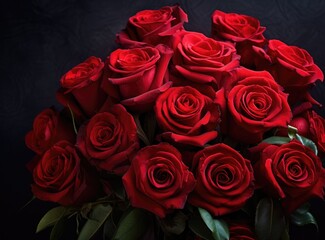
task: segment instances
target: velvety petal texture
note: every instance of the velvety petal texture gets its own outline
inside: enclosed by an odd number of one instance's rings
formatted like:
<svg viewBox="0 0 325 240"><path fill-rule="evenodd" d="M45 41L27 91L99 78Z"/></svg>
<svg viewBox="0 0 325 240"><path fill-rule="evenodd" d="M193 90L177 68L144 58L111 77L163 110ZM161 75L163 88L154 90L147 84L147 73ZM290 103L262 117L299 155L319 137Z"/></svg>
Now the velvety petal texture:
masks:
<svg viewBox="0 0 325 240"><path fill-rule="evenodd" d="M124 174L130 165L130 160L139 148L139 141L137 135L137 128L133 118L121 104L115 104L108 111L99 113L94 116L79 129L78 133L77 144L78 148L88 160L93 165L99 170L103 170L120 175Z"/></svg>
<svg viewBox="0 0 325 240"><path fill-rule="evenodd" d="M32 185L32 191L35 196L36 197L44 201L49 201L58 203L64 206L74 206L96 199L99 188L99 183L91 168L86 167L83 163L81 158L73 144L66 141L60 141L47 150L33 171L33 178L34 182Z"/></svg>
<svg viewBox="0 0 325 240"><path fill-rule="evenodd" d="M187 14L177 5L173 6L165 6L160 9L156 10L146 10L140 11L133 16L129 18L126 28L121 32L117 36L117 42L123 47L127 48L142 47L148 45L155 46L159 44L164 44L168 45L173 34L178 31L183 29L183 24L188 21Z"/></svg>
<svg viewBox="0 0 325 240"><path fill-rule="evenodd" d="M274 39L269 41L267 49L254 48L259 57L256 60L257 69L269 71L277 82L289 93L290 102L295 103L299 101L309 101L313 104L317 102L312 98L308 92L311 86L318 80L323 81L324 77L322 70L315 64L313 59L306 50L295 46L288 45L279 40Z"/></svg>
<svg viewBox="0 0 325 240"><path fill-rule="evenodd" d="M161 218L163 218L175 209L183 209L185 205L188 195L193 189L195 185L195 180L193 174L189 171L187 166L182 162L182 158L180 152L170 144L164 143L159 144L145 147L140 150L132 161L131 166L122 179L123 179L124 186L132 206L145 209L155 214Z"/></svg>
<svg viewBox="0 0 325 240"><path fill-rule="evenodd" d="M238 53L241 57L241 65L247 67L255 67L255 53L253 49L253 46L263 47L267 42L263 34L266 28L261 26L259 20L251 16L241 14L231 13L226 13L219 10L215 10L212 15L212 29L211 33L213 38L225 41L229 41L235 43L236 48Z"/></svg>
<svg viewBox="0 0 325 240"><path fill-rule="evenodd" d="M202 94L194 88L188 86L184 87L172 87L158 97L155 106L156 119L162 132L161 137L166 140L176 142L197 146L201 146L217 137L218 133L216 129L220 119L220 115L218 107L210 97Z"/></svg>
<svg viewBox="0 0 325 240"><path fill-rule="evenodd" d="M113 100L115 103L120 103L132 112L141 112L148 111L153 106L156 99L160 94L168 89L171 85L168 74L168 65L173 53L171 49L164 45L159 45L156 47L146 47L130 49L118 49L112 52L106 62L106 72L102 87Z"/></svg>
<svg viewBox="0 0 325 240"><path fill-rule="evenodd" d="M25 141L26 145L33 151L37 154L41 155L47 150L55 143L61 140L66 140L74 144L76 138L73 129L72 121L66 118L65 111L59 112L53 108L47 108L40 112L35 118L33 124L33 129L26 134Z"/></svg>
<svg viewBox="0 0 325 240"><path fill-rule="evenodd" d="M259 156L259 160L253 165L255 175L258 188L262 188L265 192L275 198L280 198L284 209L287 213L291 213L300 206L315 197L324 198L325 177L325 170L322 165L320 158L309 148L303 145L295 139L289 143L278 146L264 143L250 149L251 153Z"/></svg>
<svg viewBox="0 0 325 240"><path fill-rule="evenodd" d="M239 210L253 194L254 190L253 180L254 182L253 170L250 161L244 158L235 150L227 145L221 143L207 147L196 153L193 159L193 171L197 180L196 186L194 190L190 195L188 201L192 205L206 209L215 216L224 215Z"/></svg>
<svg viewBox="0 0 325 240"><path fill-rule="evenodd" d="M254 71L243 68L239 68L232 72L230 79L226 79L222 89L216 93L216 103L221 107L222 117L221 128L223 133L238 141L250 144L255 144L259 142L263 139L264 133L273 128L282 127L286 127L292 116L291 110L287 100L287 94L283 93L280 87L269 73L265 71Z"/></svg>
<svg viewBox="0 0 325 240"><path fill-rule="evenodd" d="M229 226L230 240L255 240L256 238L256 236L253 230L253 228L246 223L231 223L227 226Z"/></svg>
<svg viewBox="0 0 325 240"><path fill-rule="evenodd" d="M173 41L172 41L174 53L172 60L173 65L175 70L175 74L177 74L184 80L196 83L207 84L218 87L218 84L224 76L228 72L239 66L239 55L236 54L235 46L231 43L221 41L217 41L202 34L197 32L180 31L173 36Z"/></svg>
<svg viewBox="0 0 325 240"><path fill-rule="evenodd" d="M91 56L83 62L74 67L62 76L60 80L60 84L61 88L57 92L57 98L59 102L65 106L70 107L77 116L81 115L87 117L93 116L97 112L98 112L102 105L105 101L107 96L100 86L101 86L102 76L104 64L101 59L93 56Z"/></svg>

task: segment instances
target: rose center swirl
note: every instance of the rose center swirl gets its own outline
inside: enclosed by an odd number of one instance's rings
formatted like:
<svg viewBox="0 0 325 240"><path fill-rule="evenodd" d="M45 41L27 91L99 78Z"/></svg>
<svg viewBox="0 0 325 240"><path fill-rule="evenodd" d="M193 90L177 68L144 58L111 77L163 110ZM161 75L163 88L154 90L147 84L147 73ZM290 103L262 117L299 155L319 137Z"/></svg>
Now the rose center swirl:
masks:
<svg viewBox="0 0 325 240"><path fill-rule="evenodd" d="M173 184L174 180L174 177L168 166L167 166L164 164L157 164L157 165L149 167L148 172L148 179L152 187L159 189L164 189L169 187Z"/></svg>

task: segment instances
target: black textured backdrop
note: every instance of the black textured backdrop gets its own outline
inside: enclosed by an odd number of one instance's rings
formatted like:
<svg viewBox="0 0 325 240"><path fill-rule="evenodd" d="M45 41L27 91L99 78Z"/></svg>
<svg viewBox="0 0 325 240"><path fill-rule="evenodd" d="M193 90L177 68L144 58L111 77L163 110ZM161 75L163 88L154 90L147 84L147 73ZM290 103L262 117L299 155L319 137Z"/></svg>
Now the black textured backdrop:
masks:
<svg viewBox="0 0 325 240"><path fill-rule="evenodd" d="M35 235L34 232L38 221L46 211L48 204L36 200L22 210L18 210L32 197L30 190L31 176L24 166L34 155L24 145L24 136L31 127L34 116L43 109L55 104L55 91L58 86L58 82L62 74L91 55L95 55L104 59L116 46L114 42L115 36L125 25L128 18L140 10L147 9L155 9L178 2L187 13L189 17L189 23L184 26L189 30L199 31L209 35L210 27L210 15L216 9L250 15L259 19L262 25L267 27L265 34L267 38L277 38L289 44L298 46L307 49L321 69L325 72L325 0L191 0L167 1L95 0L11 0L1 3L0 10L0 117L1 139L0 163L1 167L0 210L0 219L6 223L0 225L0 239L48 239L48 232ZM320 225L320 234L315 234L309 226L298 230L293 239L325 239L325 211L324 202L315 199L312 210ZM325 84L318 84L311 93L317 100L325 104ZM325 109L317 109L318 112L325 116Z"/></svg>

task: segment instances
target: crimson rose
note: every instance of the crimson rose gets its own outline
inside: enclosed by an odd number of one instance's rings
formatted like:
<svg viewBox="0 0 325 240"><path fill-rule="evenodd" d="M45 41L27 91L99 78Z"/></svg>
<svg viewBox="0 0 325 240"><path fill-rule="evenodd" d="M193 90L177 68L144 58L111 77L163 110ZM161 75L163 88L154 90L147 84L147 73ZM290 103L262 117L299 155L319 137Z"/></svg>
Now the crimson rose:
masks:
<svg viewBox="0 0 325 240"><path fill-rule="evenodd" d="M66 141L60 141L47 150L44 154L39 162L34 169L33 174L34 183L32 185L32 191L35 196L36 197L44 201L49 201L58 203L65 206L72 206L84 203L97 197L99 183L98 182L93 174L91 169L85 167L73 144Z"/></svg>
<svg viewBox="0 0 325 240"><path fill-rule="evenodd" d="M218 84L221 79L223 78L224 74L239 66L239 57L236 53L236 50L233 44L214 40L200 33L194 32L180 31L174 35L172 45L173 43L174 54L172 59L175 67L175 70L181 77L186 79L195 83L204 84L210 83Z"/></svg>
<svg viewBox="0 0 325 240"><path fill-rule="evenodd" d="M249 144L255 144L261 141L265 132L273 128L280 127L286 127L291 118L291 112L290 107L287 101L287 95L282 92L279 86L268 72L264 71L254 71L243 68L239 68L232 72L230 78L225 80L225 85L216 94L216 102L221 106L222 118L221 127L224 134L228 135L235 140Z"/></svg>
<svg viewBox="0 0 325 240"><path fill-rule="evenodd" d="M72 124L68 119L66 119L64 115L66 113L57 111L53 108L47 108L38 114L35 118L33 124L33 129L26 134L25 141L26 145L37 154L41 155L52 146L52 145L60 140L65 140L69 141L74 144L75 140L75 135Z"/></svg>
<svg viewBox="0 0 325 240"><path fill-rule="evenodd" d="M125 106L130 110L135 111L147 111L152 107L159 94L167 90L172 85L168 78L167 69L172 53L171 49L163 45L158 45L156 48L148 47L129 49L118 49L111 53L107 60L107 75L105 80L103 83L103 87L108 94L115 102L119 102Z"/></svg>
<svg viewBox="0 0 325 240"><path fill-rule="evenodd" d="M190 195L188 200L190 204L205 209L215 216L218 216L234 212L242 208L248 199L252 196L254 189L253 180L254 180L252 167L250 161L242 157L237 151L222 143L207 147L197 153L193 159L193 171L195 174L197 181L196 187Z"/></svg>
<svg viewBox="0 0 325 240"><path fill-rule="evenodd" d="M182 161L181 153L174 147L166 143L161 143L159 144L145 147L139 150L136 156L132 161L131 166L127 172L123 177L124 186L132 206L142 208L154 213L161 218L163 218L174 209L182 209L186 202L188 194L193 190L195 184L195 180L192 173L189 171L187 166Z"/></svg>
<svg viewBox="0 0 325 240"><path fill-rule="evenodd" d="M61 88L57 91L57 99L62 105L70 107L77 116L84 116L89 117L93 115L99 111L106 99L106 95L100 87L102 78L102 71L104 64L101 59L93 56L87 59L83 62L74 67L62 76L60 80L60 84Z"/></svg>
<svg viewBox="0 0 325 240"><path fill-rule="evenodd" d="M241 65L248 67L254 66L254 57L255 55L252 46L262 47L266 44L266 40L263 34L265 27L261 27L259 20L250 16L240 14L230 13L226 13L216 9L212 15L212 36L217 39L229 41L236 43L236 48L238 53L241 57Z"/></svg>
<svg viewBox="0 0 325 240"><path fill-rule="evenodd" d="M294 46L290 46L278 40L270 40L266 50L256 47L253 49L258 53L259 57L256 62L258 69L266 70L270 72L279 84L284 87L285 91L289 93L290 102L294 103L300 100L308 100L313 103L317 103L310 95L308 92L309 88L318 80L323 81L324 78L323 73L319 67L314 63L313 59L307 51L301 48Z"/></svg>
<svg viewBox="0 0 325 240"><path fill-rule="evenodd" d="M137 13L133 16L129 18L127 25L125 30L117 34L117 42L123 46L127 48L142 47L148 45L168 44L171 36L177 31L183 29L183 24L188 21L187 14L178 6L167 6L157 10L144 10Z"/></svg>
<svg viewBox="0 0 325 240"><path fill-rule="evenodd" d="M172 87L158 97L156 103L155 108L156 117L158 124L163 132L160 136L164 139L185 144L197 146L202 146L217 137L218 133L216 129L218 125L220 113L217 105L212 100L214 96L209 97L200 93L199 91L194 88L187 86L183 87Z"/></svg>
<svg viewBox="0 0 325 240"><path fill-rule="evenodd" d="M324 194L325 178L325 171L320 160L311 149L303 145L296 140L294 140L286 144L280 146L262 143L255 147L250 149L250 152L256 156L259 156L259 160L253 165L255 175L258 188L261 188L271 196L277 198L281 198L283 207L286 212L290 213L292 212L313 197L318 197L323 198Z"/></svg>
<svg viewBox="0 0 325 240"><path fill-rule="evenodd" d="M79 129L77 141L77 146L90 163L99 169L104 170L118 174L124 174L130 165L130 159L139 147L139 143L137 135L137 128L133 118L125 109L122 105L118 104L112 106L109 110L109 112L102 112L95 115Z"/></svg>
<svg viewBox="0 0 325 240"><path fill-rule="evenodd" d="M233 224L229 224L229 226L230 240L255 240L256 238L256 237L253 231L252 227L247 224L241 223L231 223Z"/></svg>
<svg viewBox="0 0 325 240"><path fill-rule="evenodd" d="M313 110L309 109L295 116L290 123L290 125L297 128L298 130L298 134L310 139L316 144L319 151L321 155L325 155L325 119L319 115Z"/></svg>

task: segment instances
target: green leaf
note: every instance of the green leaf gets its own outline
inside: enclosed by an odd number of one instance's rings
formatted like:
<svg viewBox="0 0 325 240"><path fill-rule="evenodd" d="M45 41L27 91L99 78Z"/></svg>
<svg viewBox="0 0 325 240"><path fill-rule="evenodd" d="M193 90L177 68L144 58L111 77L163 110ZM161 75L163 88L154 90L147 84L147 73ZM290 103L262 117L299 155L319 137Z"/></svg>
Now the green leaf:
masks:
<svg viewBox="0 0 325 240"><path fill-rule="evenodd" d="M299 135L300 134L296 134L296 139L300 141L303 145L309 147L317 156L318 154L318 150L316 145L313 141L309 139Z"/></svg>
<svg viewBox="0 0 325 240"><path fill-rule="evenodd" d="M69 104L67 105L68 107L71 115L73 127L75 134L78 134L78 132L75 121L74 114Z"/></svg>
<svg viewBox="0 0 325 240"><path fill-rule="evenodd" d="M282 235L280 240L290 240L289 230L288 223Z"/></svg>
<svg viewBox="0 0 325 240"><path fill-rule="evenodd" d="M299 208L294 212L290 215L290 219L292 223L298 226L303 226L309 224L314 224L318 232L318 225L316 220L312 214L308 211L309 209L309 204L305 204Z"/></svg>
<svg viewBox="0 0 325 240"><path fill-rule="evenodd" d="M144 210L136 208L130 210L123 218L122 216L122 218L118 225L117 230L113 238L111 239L116 240L135 240L140 239L140 237L144 234L147 229L147 228L150 223L150 219L149 221L148 215Z"/></svg>
<svg viewBox="0 0 325 240"><path fill-rule="evenodd" d="M112 213L109 218L105 221L103 229L103 239L112 239L112 237L113 237L116 230L116 226L114 222L113 215Z"/></svg>
<svg viewBox="0 0 325 240"><path fill-rule="evenodd" d="M67 219L67 215L63 216L55 223L55 224L51 231L50 236L50 240L60 240L63 235L66 224Z"/></svg>
<svg viewBox="0 0 325 240"><path fill-rule="evenodd" d="M279 201L275 201L270 198L262 198L259 202L256 208L255 223L255 228L257 236L259 240L277 240L281 238L285 229L286 225L285 217L283 213L282 208Z"/></svg>
<svg viewBox="0 0 325 240"><path fill-rule="evenodd" d="M34 195L32 198L21 207L19 211L23 210L23 209L29 205L32 201L36 199L36 198Z"/></svg>
<svg viewBox="0 0 325 240"><path fill-rule="evenodd" d="M81 230L81 231L78 237L78 240L88 240L92 238L97 232L111 213L112 211L112 207L108 204L97 204L90 213L87 221Z"/></svg>
<svg viewBox="0 0 325 240"><path fill-rule="evenodd" d="M37 233L47 228L52 226L65 215L69 213L68 209L65 207L59 206L48 211L42 218L38 224L36 232Z"/></svg>
<svg viewBox="0 0 325 240"><path fill-rule="evenodd" d="M294 138L296 138L296 135L298 131L298 129L290 125L288 125L288 137L292 140Z"/></svg>
<svg viewBox="0 0 325 240"><path fill-rule="evenodd" d="M202 208L198 208L200 214L203 220L212 233L214 239L217 240L228 240L229 238L229 230L227 224L222 220L214 219L208 211Z"/></svg>
<svg viewBox="0 0 325 240"><path fill-rule="evenodd" d="M175 213L171 215L166 217L163 219L159 219L160 224L163 230L168 236L173 235L180 235L185 230L186 226L187 217L184 213L180 211L176 211Z"/></svg>
<svg viewBox="0 0 325 240"><path fill-rule="evenodd" d="M199 210L194 210L188 222L188 225L191 230L198 236L206 240L212 240L214 239L212 235L212 233L205 223L201 217L199 212L197 211Z"/></svg>
<svg viewBox="0 0 325 240"><path fill-rule="evenodd" d="M271 144L285 144L290 142L292 140L288 137L273 136L268 138L267 138L262 141L263 142Z"/></svg>

